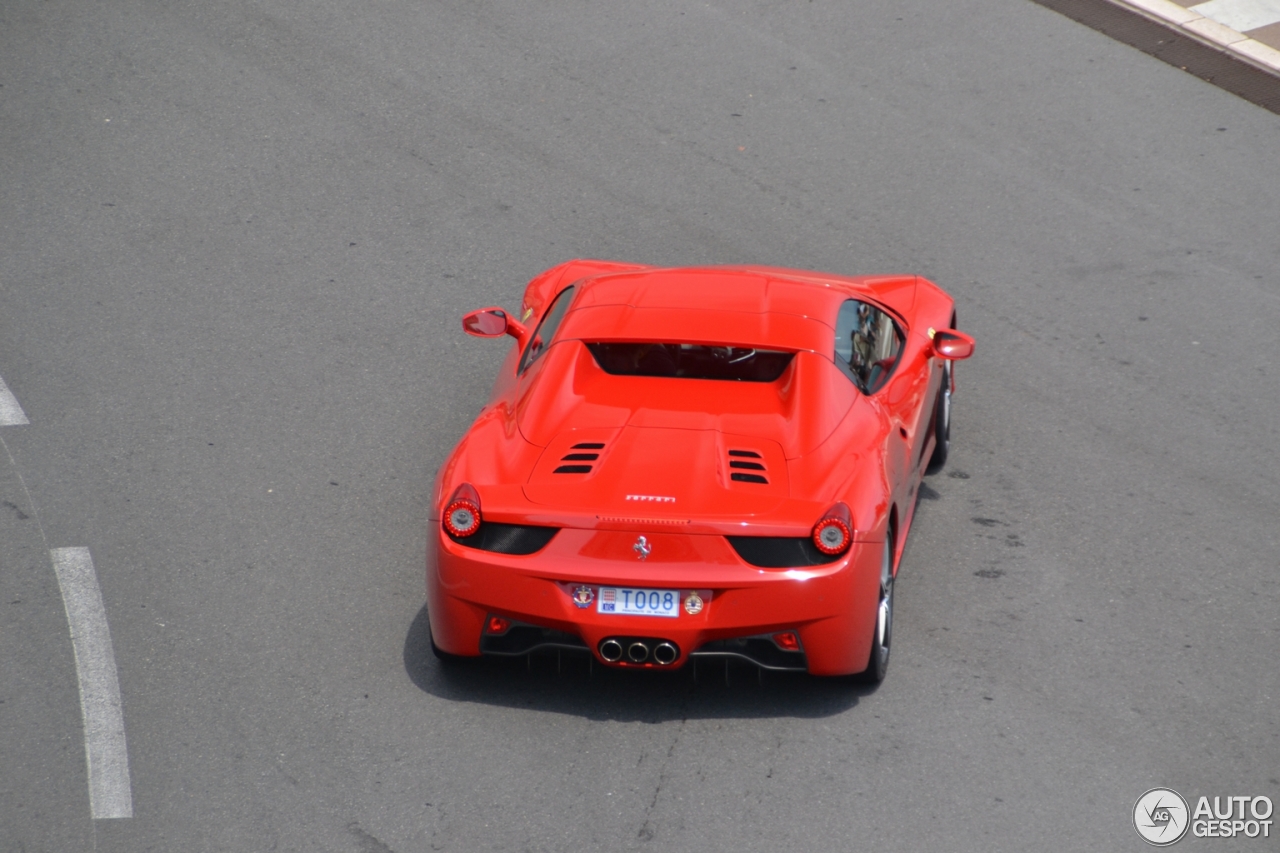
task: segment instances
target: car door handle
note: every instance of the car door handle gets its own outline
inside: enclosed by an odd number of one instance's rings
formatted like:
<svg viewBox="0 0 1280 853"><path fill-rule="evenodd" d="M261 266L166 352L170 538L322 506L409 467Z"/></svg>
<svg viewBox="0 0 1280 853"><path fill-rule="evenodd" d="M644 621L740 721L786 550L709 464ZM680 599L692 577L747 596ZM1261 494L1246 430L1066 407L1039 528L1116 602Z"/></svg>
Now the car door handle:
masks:
<svg viewBox="0 0 1280 853"><path fill-rule="evenodd" d="M900 434L904 439L908 437L908 432L905 428L900 426L898 429Z"/></svg>

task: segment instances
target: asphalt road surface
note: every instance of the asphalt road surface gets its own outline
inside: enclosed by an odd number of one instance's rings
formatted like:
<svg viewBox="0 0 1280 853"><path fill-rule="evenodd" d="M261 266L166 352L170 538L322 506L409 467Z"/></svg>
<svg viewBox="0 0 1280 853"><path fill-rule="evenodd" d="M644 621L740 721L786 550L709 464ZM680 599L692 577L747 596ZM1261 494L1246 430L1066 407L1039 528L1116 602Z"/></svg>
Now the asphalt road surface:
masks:
<svg viewBox="0 0 1280 853"><path fill-rule="evenodd" d="M1146 789L1168 785L1186 796L1280 796L1280 337L1280 118L1026 0L518 2L202 0L9 0L0 6L0 376L30 423L0 429L0 851L911 851L1144 850L1129 814ZM757 263L850 273L919 272L948 288L979 352L959 369L951 464L928 482L900 577L893 666L882 688L734 671L640 678L549 661L445 673L428 652L422 578L428 491L436 467L482 404L507 344L464 337L458 316L484 304L513 305L534 273L576 255L660 264ZM75 654L51 550L88 548L109 622L127 740L130 817L93 820ZM1179 850L1276 850L1271 840L1184 839Z"/></svg>

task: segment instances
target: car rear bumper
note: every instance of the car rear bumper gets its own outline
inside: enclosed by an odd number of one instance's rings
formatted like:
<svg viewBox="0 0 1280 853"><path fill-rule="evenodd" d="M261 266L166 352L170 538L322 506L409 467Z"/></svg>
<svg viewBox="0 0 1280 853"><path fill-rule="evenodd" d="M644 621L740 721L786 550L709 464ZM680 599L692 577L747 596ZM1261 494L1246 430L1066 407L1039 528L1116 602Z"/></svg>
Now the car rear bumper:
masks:
<svg viewBox="0 0 1280 853"><path fill-rule="evenodd" d="M868 660L878 597L881 543L856 543L832 564L794 569L764 569L745 564L722 536L644 531L652 553L641 561L633 549L640 532L563 529L538 554L512 556L469 548L450 539L433 523L427 550L427 597L434 641L444 651L460 655L523 654L540 647L586 650L604 665L632 666L625 658L611 662L601 655L600 644L609 639L670 642L679 654L662 668L677 669L693 657L741 657L768 668L795 669L799 660L813 674L832 675L862 671ZM587 608L575 605L573 589L588 585L597 597L600 586L678 590L681 599L696 591L705 604L697 615L680 608L675 618L599 613L594 600ZM775 654L758 642L787 630L799 635L801 657ZM486 635L486 621L496 615L513 623L510 631Z"/></svg>

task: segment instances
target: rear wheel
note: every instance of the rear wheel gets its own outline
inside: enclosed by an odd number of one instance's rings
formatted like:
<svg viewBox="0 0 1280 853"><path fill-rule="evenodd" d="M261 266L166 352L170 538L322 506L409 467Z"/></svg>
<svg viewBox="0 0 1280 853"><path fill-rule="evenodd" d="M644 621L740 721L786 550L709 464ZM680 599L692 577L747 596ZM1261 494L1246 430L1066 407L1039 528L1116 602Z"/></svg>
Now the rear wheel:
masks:
<svg viewBox="0 0 1280 853"><path fill-rule="evenodd" d="M948 458L950 441L950 428L953 385L952 372L954 363L948 360L944 362L942 383L936 400L934 418L935 446L926 470L928 474L936 473L943 468Z"/></svg>
<svg viewBox="0 0 1280 853"><path fill-rule="evenodd" d="M880 576L879 596L868 664L866 669L857 677L860 682L867 684L880 684L887 674L890 654L892 627L894 578L893 573L893 539L891 533L885 539Z"/></svg>

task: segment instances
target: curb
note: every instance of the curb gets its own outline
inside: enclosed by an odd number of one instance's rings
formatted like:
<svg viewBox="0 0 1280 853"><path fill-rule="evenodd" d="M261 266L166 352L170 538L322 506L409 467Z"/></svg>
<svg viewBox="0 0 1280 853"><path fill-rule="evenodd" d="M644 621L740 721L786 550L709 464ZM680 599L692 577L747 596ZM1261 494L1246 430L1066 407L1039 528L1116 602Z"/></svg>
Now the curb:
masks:
<svg viewBox="0 0 1280 853"><path fill-rule="evenodd" d="M1280 116L1280 50L1169 0L1030 0L1035 3L1067 17Z"/></svg>
<svg viewBox="0 0 1280 853"><path fill-rule="evenodd" d="M1205 45L1227 53L1237 59L1273 75L1280 76L1280 51L1213 20L1169 0L1108 0L1113 4L1174 30Z"/></svg>

